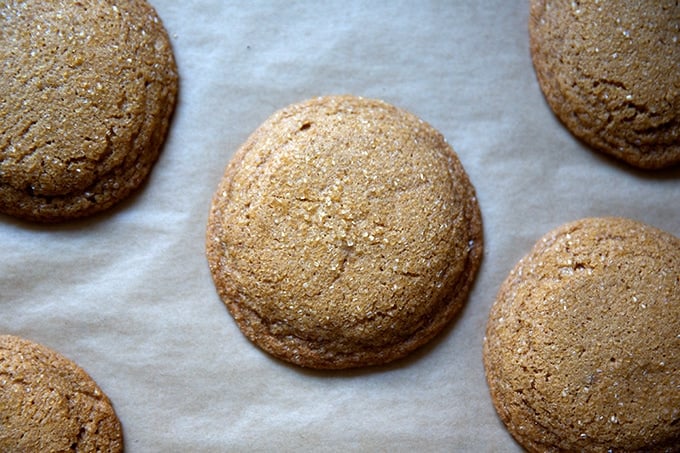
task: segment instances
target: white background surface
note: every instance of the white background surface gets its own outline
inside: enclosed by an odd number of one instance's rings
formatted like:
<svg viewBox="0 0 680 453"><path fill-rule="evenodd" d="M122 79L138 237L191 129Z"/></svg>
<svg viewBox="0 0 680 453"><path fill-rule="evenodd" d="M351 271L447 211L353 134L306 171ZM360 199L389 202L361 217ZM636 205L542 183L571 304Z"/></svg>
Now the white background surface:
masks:
<svg viewBox="0 0 680 453"><path fill-rule="evenodd" d="M152 0L171 37L181 78L179 102L164 150L148 181L138 194L109 212L84 221L55 226L33 225L0 215L0 332L20 335L57 350L83 367L110 397L123 424L127 452L212 451L519 451L494 412L484 378L481 351L487 315L502 279L542 234L562 223L586 216L613 215L631 217L680 235L680 169L652 172L638 171L590 151L572 137L550 113L535 79L528 49L527 1L245 2ZM385 367L339 372L314 372L290 366L267 356L243 337L216 294L204 254L205 227L211 196L232 153L263 120L289 103L324 94L350 94L379 98L415 113L443 133L458 154L476 188L485 224L485 255L475 286L462 315L433 342L407 359Z"/></svg>

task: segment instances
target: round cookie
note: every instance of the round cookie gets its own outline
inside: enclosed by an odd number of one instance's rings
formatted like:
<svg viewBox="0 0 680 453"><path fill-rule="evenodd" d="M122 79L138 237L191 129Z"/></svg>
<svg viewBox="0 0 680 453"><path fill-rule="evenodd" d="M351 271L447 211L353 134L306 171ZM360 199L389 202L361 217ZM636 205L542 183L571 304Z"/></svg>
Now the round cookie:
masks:
<svg viewBox="0 0 680 453"><path fill-rule="evenodd" d="M280 358L304 367L335 369L381 364L400 358L427 342L452 320L465 301L482 257L482 230L480 213L474 189L455 153L438 132L413 115L381 101L348 96L330 96L313 99L279 110L254 132L231 160L214 196L207 229L207 257L217 290L244 334L264 350Z"/></svg>
<svg viewBox="0 0 680 453"><path fill-rule="evenodd" d="M680 451L680 239L653 227L624 218L588 218L564 225L545 235L515 267L502 285L489 317L483 351L487 379L493 402L500 417L516 440L532 452L589 451L624 451L669 452Z"/></svg>
<svg viewBox="0 0 680 453"><path fill-rule="evenodd" d="M538 81L548 103L557 116L574 135L596 150L609 154L640 168L653 169L671 166L680 162L680 42L680 5L674 0L643 1L627 0L614 3L601 1L531 0L529 28L531 54Z"/></svg>
<svg viewBox="0 0 680 453"><path fill-rule="evenodd" d="M54 351L33 342L12 335L0 335L0 451L40 452L55 451L88 451L123 452L123 443L121 425L108 398L85 371L69 360Z"/></svg>
<svg viewBox="0 0 680 453"><path fill-rule="evenodd" d="M161 22L153 8L143 0L71 1L14 0L0 5L0 109L0 212L28 220L52 222L87 216L108 208L131 194L146 178L159 154L176 100L178 78L170 42Z"/></svg>

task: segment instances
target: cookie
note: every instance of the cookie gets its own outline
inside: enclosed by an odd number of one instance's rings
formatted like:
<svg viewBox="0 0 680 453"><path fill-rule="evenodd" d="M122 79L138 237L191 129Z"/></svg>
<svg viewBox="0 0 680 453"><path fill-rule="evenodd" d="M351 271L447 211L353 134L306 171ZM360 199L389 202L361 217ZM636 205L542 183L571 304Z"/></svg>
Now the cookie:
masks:
<svg viewBox="0 0 680 453"><path fill-rule="evenodd" d="M680 451L680 239L653 227L625 218L587 218L564 225L545 235L515 267L502 285L489 317L483 351L487 379L493 402L500 417L516 440L528 450L536 452L581 451L622 451L669 452Z"/></svg>
<svg viewBox="0 0 680 453"><path fill-rule="evenodd" d="M267 119L246 141L228 165L212 201L207 230L207 256L216 288L243 333L262 349L279 358L304 367L334 369L383 364L402 357L427 342L451 321L466 300L482 256L482 224L475 191L456 154L438 132L415 116L382 101L349 96L330 96L317 98L286 107Z"/></svg>
<svg viewBox="0 0 680 453"><path fill-rule="evenodd" d="M108 398L86 372L71 361L54 351L25 339L9 335L0 335L0 451L25 452L89 451L123 452L123 443L121 425Z"/></svg>
<svg viewBox="0 0 680 453"><path fill-rule="evenodd" d="M614 3L596 0L582 1L560 0L531 0L529 28L531 54L538 81L548 103L556 115L573 134L592 148L644 169L658 169L680 163L680 42L680 5L674 0L643 1L629 0Z"/></svg>
<svg viewBox="0 0 680 453"><path fill-rule="evenodd" d="M32 221L55 222L87 216L108 208L129 196L147 177L158 157L175 104L178 81L176 67L168 36L154 9L143 0L70 1L13 0L0 4L0 98L0 212Z"/></svg>

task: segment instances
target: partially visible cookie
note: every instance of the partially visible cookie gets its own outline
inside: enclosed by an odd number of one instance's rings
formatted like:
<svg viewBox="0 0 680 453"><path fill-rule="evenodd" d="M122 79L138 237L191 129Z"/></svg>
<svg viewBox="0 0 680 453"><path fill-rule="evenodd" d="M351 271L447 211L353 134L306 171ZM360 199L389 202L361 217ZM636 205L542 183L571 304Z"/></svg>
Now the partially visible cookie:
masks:
<svg viewBox="0 0 680 453"><path fill-rule="evenodd" d="M71 361L56 352L36 343L12 335L0 335L0 452L55 452L78 451L123 452L123 443L121 425L108 398L86 372Z"/></svg>
<svg viewBox="0 0 680 453"><path fill-rule="evenodd" d="M176 100L178 78L174 59L168 36L154 9L144 0L71 1L13 0L0 4L0 109L0 212L35 221L52 222L87 216L108 208L131 194L146 178L159 154Z"/></svg>
<svg viewBox="0 0 680 453"><path fill-rule="evenodd" d="M483 351L485 368L492 398L498 413L512 435L527 449L534 452L587 451L598 452L615 451L680 452L680 239L666 232L629 219L617 218L588 218L564 225L545 235L517 265L503 283L489 317Z"/></svg>
<svg viewBox="0 0 680 453"><path fill-rule="evenodd" d="M555 0L531 0L529 28L531 53L538 81L551 108L573 134L595 149L621 159L634 166L647 169L667 167L680 163L680 13L680 6L676 0L643 1L627 0L618 2Z"/></svg>
<svg viewBox="0 0 680 453"><path fill-rule="evenodd" d="M400 358L427 342L452 320L465 301L482 257L482 224L475 191L454 151L437 131L413 115L381 101L349 96L332 96L313 99L281 109L259 127L233 157L214 196L207 229L207 257L217 290L244 334L264 350L284 360L306 367L334 369L381 364Z"/></svg>

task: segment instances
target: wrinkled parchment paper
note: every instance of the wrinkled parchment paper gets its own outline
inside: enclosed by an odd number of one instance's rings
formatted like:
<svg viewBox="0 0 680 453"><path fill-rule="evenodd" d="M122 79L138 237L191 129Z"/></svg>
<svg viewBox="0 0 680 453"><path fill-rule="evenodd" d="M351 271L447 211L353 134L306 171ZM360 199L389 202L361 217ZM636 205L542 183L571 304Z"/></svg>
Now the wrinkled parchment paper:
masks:
<svg viewBox="0 0 680 453"><path fill-rule="evenodd" d="M181 79L179 102L164 150L147 183L138 194L111 211L91 219L54 226L33 225L0 215L0 332L24 336L61 352L84 368L110 397L123 424L127 452L308 451L438 451L511 452L519 449L496 416L485 383L481 351L487 315L500 284L515 263L542 234L564 222L587 216L614 215L631 217L680 235L680 169L644 173L594 153L575 140L550 113L535 79L528 50L527 1L247 2L152 0L172 39ZM243 337L214 290L204 253L205 226L212 194L232 153L267 116L288 104L323 94L350 94L379 98L413 112L442 132L457 152L477 190L484 220L485 256L473 291L461 316L432 343L405 360L385 367L340 372L316 372L289 366L261 352Z"/></svg>

